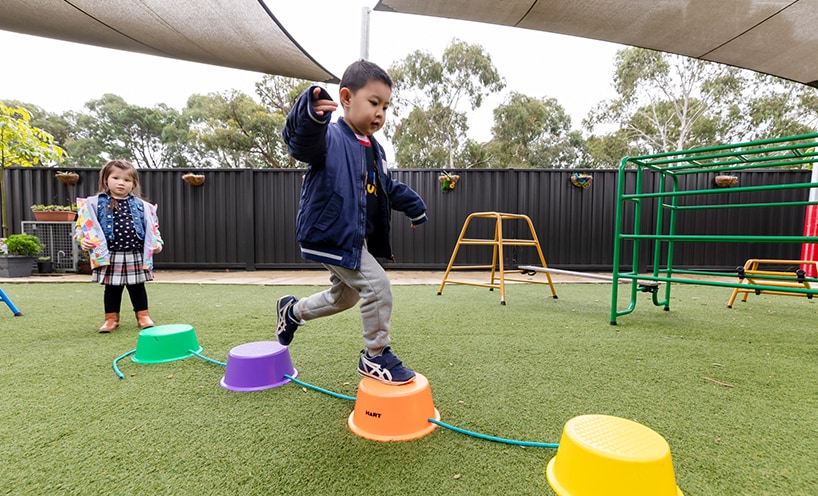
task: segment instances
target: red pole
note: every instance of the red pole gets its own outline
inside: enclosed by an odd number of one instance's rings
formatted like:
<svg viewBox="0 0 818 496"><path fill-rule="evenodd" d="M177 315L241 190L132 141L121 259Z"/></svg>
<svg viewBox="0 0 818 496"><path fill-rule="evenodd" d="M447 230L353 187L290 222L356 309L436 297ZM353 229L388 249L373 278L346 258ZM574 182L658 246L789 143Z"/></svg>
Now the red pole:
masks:
<svg viewBox="0 0 818 496"><path fill-rule="evenodd" d="M806 209L804 227L804 236L818 236L818 205L808 205ZM818 261L818 244L814 243L804 243L802 246L802 251L801 260ZM808 277L817 277L815 266L811 265L802 265L801 268L805 272ZM818 183L818 164L814 163L811 176L811 183ZM815 187L810 190L809 201L814 202L818 201L818 188Z"/></svg>

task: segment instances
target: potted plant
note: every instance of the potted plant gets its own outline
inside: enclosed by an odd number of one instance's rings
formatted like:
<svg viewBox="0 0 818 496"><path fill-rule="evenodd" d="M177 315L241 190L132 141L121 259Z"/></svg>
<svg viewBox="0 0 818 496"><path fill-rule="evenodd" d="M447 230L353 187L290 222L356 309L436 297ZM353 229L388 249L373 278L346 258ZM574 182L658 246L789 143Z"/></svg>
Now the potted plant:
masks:
<svg viewBox="0 0 818 496"><path fill-rule="evenodd" d="M441 191L445 193L449 192L455 189L456 185L460 178L460 175L452 175L445 171L443 171L441 175L437 178L441 184Z"/></svg>
<svg viewBox="0 0 818 496"><path fill-rule="evenodd" d="M47 256L37 257L37 263L38 273L43 274L53 273L54 269L51 257Z"/></svg>
<svg viewBox="0 0 818 496"><path fill-rule="evenodd" d="M77 267L77 274L92 274L92 270L90 260L90 253L87 251L81 251L80 256Z"/></svg>
<svg viewBox="0 0 818 496"><path fill-rule="evenodd" d="M570 177L570 181L572 185L578 188L587 189L590 187L592 180L592 175L590 174L574 172Z"/></svg>
<svg viewBox="0 0 818 496"><path fill-rule="evenodd" d="M66 221L70 222L75 220L77 213L77 206L73 204L65 206L61 205L41 205L32 205L31 210L34 215L36 221L49 222L62 221Z"/></svg>
<svg viewBox="0 0 818 496"><path fill-rule="evenodd" d="M26 234L16 234L8 237L5 241L5 247L6 253L0 256L0 277L23 277L30 276L33 268L34 259L42 251L42 244L37 236Z"/></svg>

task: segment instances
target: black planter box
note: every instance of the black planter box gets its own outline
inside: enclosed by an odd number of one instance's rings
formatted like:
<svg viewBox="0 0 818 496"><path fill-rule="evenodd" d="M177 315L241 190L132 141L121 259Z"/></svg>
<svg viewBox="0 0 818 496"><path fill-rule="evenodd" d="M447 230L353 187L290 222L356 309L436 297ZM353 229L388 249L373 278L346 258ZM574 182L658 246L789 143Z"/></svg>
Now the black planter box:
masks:
<svg viewBox="0 0 818 496"><path fill-rule="evenodd" d="M0 277L10 278L17 277L26 277L31 275L33 267L34 257L30 256L12 256L0 256Z"/></svg>

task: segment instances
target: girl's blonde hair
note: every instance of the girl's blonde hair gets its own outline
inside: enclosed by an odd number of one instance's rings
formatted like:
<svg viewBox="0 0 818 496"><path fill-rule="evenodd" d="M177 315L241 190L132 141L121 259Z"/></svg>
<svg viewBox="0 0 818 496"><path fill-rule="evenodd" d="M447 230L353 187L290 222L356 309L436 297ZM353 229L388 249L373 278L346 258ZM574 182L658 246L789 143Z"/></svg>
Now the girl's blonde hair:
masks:
<svg viewBox="0 0 818 496"><path fill-rule="evenodd" d="M131 194L138 198L141 198L141 190L138 172L134 165L130 161L122 159L116 159L108 162L100 169L99 176L98 187L100 192L104 192L110 196L110 192L107 185L108 178L115 168L128 173L132 180L134 185ZM116 199L111 198L111 205L112 209L116 209Z"/></svg>

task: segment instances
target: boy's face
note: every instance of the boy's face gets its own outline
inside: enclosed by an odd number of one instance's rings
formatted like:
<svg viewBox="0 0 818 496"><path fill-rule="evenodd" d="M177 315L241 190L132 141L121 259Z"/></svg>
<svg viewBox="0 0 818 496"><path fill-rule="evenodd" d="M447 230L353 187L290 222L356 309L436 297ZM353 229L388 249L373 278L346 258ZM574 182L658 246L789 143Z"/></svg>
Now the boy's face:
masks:
<svg viewBox="0 0 818 496"><path fill-rule="evenodd" d="M383 127L392 92L390 87L382 81L376 80L370 80L365 86L353 93L349 88L341 88L340 93L341 102L344 109L344 117L346 122L356 134L367 136L373 134Z"/></svg>

